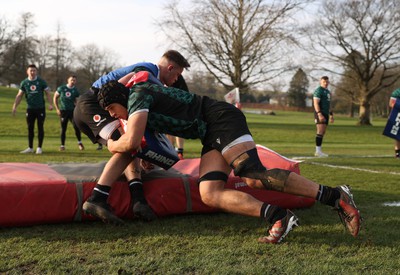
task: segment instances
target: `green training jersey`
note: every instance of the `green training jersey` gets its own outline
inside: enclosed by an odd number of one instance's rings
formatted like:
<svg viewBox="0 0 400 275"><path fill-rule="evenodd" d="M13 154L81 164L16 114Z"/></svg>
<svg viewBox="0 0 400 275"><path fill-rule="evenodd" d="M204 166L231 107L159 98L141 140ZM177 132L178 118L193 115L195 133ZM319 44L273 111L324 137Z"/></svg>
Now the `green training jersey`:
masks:
<svg viewBox="0 0 400 275"><path fill-rule="evenodd" d="M199 138L203 140L205 136L207 128L207 124L204 120L202 110L216 101L193 94L179 89L152 84L147 82L134 85L131 89L128 102L128 106L129 116L137 112L148 111L147 129L185 138L194 139Z"/></svg>
<svg viewBox="0 0 400 275"><path fill-rule="evenodd" d="M329 115L330 108L331 94L329 90L319 86L314 92L313 96L314 98L318 98L320 99L319 104L320 109L323 115Z"/></svg>
<svg viewBox="0 0 400 275"><path fill-rule="evenodd" d="M44 91L48 88L47 84L44 80L39 77L38 77L34 80L30 80L27 78L21 82L20 87L20 91L21 89L24 93L27 101L27 109L40 109L45 108L44 93Z"/></svg>
<svg viewBox="0 0 400 275"><path fill-rule="evenodd" d="M60 96L59 99L59 106L60 110L65 110L70 111L74 110L75 106L75 102L76 98L78 98L80 94L75 86L71 88L69 88L66 83L65 85L60 86L57 88L57 92L58 92Z"/></svg>

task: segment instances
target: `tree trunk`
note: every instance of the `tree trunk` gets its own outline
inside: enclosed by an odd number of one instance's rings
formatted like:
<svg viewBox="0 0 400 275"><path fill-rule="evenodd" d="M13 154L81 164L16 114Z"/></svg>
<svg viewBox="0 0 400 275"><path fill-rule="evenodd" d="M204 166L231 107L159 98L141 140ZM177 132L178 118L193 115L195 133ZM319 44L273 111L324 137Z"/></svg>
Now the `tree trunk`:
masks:
<svg viewBox="0 0 400 275"><path fill-rule="evenodd" d="M370 102L365 99L363 99L360 104L359 111L359 120L358 125L363 125L372 126L370 119Z"/></svg>

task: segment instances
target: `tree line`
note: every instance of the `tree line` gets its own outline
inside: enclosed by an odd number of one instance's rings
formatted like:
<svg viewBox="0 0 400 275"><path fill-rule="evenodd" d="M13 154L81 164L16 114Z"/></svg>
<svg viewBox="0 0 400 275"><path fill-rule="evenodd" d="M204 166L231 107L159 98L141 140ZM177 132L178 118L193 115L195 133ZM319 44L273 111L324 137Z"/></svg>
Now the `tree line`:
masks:
<svg viewBox="0 0 400 275"><path fill-rule="evenodd" d="M191 57L191 62L201 66L201 70L192 72L187 79L190 88L194 91L221 99L223 93L238 86L244 101L266 100L273 92L282 91L287 85L288 104L295 106L303 104L305 95L309 89L310 80L317 83L320 76L327 75L334 80L331 85L337 109L350 115L359 114L359 125L371 125L371 113L386 115L388 96L400 83L400 19L400 2L395 0L236 0L227 1L219 0L189 1L169 0L164 7L164 17L158 18L158 25L174 48ZM101 50L93 43L75 50L58 26L56 36L35 37L34 32L34 21L32 13L24 13L14 28L10 28L5 19L0 19L0 81L6 84L17 83L25 77L25 69L28 63L35 63L39 68L39 72L53 88L63 83L67 74L72 71L79 76L79 84L86 89L101 75L117 67L115 53L108 50ZM281 80L287 78L291 76L291 82Z"/></svg>
<svg viewBox="0 0 400 275"><path fill-rule="evenodd" d="M371 125L371 112L381 100L374 100L399 85L400 73L400 19L400 1L392 0L243 0L224 1L220 0L194 1L189 5L184 5L183 1L172 0L165 7L165 17L160 22L160 27L175 44L192 55L226 88L237 87L243 92L263 83L270 82L286 72L301 69L317 83L321 75L328 75L336 80L333 88L338 91L336 100L349 102L349 111L358 106L359 125ZM302 87L298 93L305 92Z"/></svg>
<svg viewBox="0 0 400 275"><path fill-rule="evenodd" d="M27 12L22 14L15 25L11 25L5 18L0 18L0 81L3 85L18 84L26 77L26 69L29 64L34 64L38 67L40 76L47 81L48 85L53 89L65 83L68 75L73 74L78 75L78 87L81 90L89 88L91 84L100 76L116 67L116 54L107 49L101 50L96 44L88 44L76 49L72 45L70 41L64 35L60 24L57 25L55 36L49 35L39 37L35 35L35 27L34 14Z"/></svg>

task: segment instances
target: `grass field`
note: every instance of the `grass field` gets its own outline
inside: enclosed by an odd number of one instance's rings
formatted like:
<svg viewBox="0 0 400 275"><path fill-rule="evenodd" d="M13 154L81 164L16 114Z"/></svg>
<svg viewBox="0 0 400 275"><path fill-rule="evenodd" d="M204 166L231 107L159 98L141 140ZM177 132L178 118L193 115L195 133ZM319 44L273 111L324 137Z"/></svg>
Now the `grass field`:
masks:
<svg viewBox="0 0 400 275"><path fill-rule="evenodd" d="M384 206L385 202L400 201L400 161L393 158L393 141L381 135L386 119L374 118L372 127L356 127L356 119L337 115L335 123L329 126L322 149L331 156L323 159L313 158L315 133L312 113L278 112L276 116L247 114L248 121L256 142L289 157L303 159L300 167L302 175L315 181L331 186L348 184L352 186L355 199L364 219L359 237L355 239L345 231L336 214L325 206L317 204L310 209L294 210L300 219L300 226L290 233L281 245L259 245L256 240L267 232L265 224L259 219L223 213L173 216L150 223L127 221L124 227L116 227L98 222L71 223L14 228L0 228L0 274L400 274L400 262L398 258L400 243L400 208ZM25 100L20 104L16 118L11 116L12 103L16 94L16 89L0 88L0 162L32 162L49 163L72 162L95 162L107 160L110 155L107 150L96 151L96 146L84 138L85 151L79 151L73 133L72 126L68 126L66 152L59 152L59 123L55 111L47 112L43 155L24 155L18 153L27 147L27 132L25 120ZM199 157L200 147L199 141L186 141L185 157Z"/></svg>

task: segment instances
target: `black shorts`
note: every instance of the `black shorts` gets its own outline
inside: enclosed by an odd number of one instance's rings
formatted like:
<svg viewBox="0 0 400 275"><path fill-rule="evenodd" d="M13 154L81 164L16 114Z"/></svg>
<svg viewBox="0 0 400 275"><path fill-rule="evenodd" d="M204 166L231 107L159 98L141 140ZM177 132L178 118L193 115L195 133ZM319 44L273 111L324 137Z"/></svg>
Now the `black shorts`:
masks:
<svg viewBox="0 0 400 275"><path fill-rule="evenodd" d="M74 121L77 126L84 134L88 136L93 143L97 143L100 139L99 134L103 127L117 119L111 117L109 113L100 107L97 100L97 96L93 92L89 91L84 94L78 97L77 103L73 113Z"/></svg>
<svg viewBox="0 0 400 275"><path fill-rule="evenodd" d="M321 122L318 118L318 113L314 112L315 124L324 124L328 125L329 123L329 114L325 114L323 113L321 114L325 117L325 121Z"/></svg>
<svg viewBox="0 0 400 275"><path fill-rule="evenodd" d="M203 144L202 155L214 149L218 150L220 153L229 144L238 138L244 135L251 135L244 114L237 108L231 104L219 101L205 109L204 118L207 123L207 130L206 135L202 142Z"/></svg>
<svg viewBox="0 0 400 275"><path fill-rule="evenodd" d="M73 118L73 110L60 110L61 114L60 119L68 120L72 120Z"/></svg>

